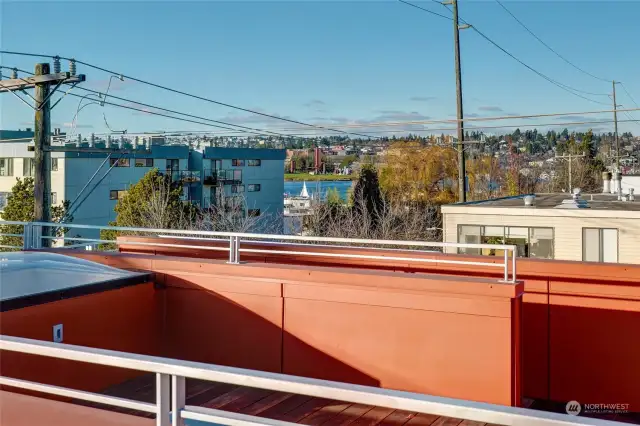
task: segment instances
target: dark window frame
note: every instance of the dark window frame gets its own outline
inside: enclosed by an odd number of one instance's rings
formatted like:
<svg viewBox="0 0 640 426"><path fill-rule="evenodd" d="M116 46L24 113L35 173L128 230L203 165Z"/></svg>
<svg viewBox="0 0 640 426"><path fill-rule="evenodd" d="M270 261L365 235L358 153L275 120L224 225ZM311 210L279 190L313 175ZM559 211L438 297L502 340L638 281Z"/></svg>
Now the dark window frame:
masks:
<svg viewBox="0 0 640 426"><path fill-rule="evenodd" d="M247 216L250 217L259 217L261 213L260 209L248 209L247 212Z"/></svg>
<svg viewBox="0 0 640 426"><path fill-rule="evenodd" d="M499 244L507 244L505 241L508 228L527 228L527 235L526 250L527 258L532 258L531 253L532 252L531 243L532 229L542 229L551 230L551 239L552 243L550 253L551 251L551 257L546 259L555 259L555 246L556 248L555 239L555 227L527 226L492 225L491 225L466 224L458 224L456 232L456 241L461 242L460 239L462 227L472 227L479 228L480 232L480 242L481 244L485 236L485 227L502 228L502 240ZM457 252L460 254L475 254L482 255L482 249L473 249L458 248Z"/></svg>
<svg viewBox="0 0 640 426"><path fill-rule="evenodd" d="M248 184L247 187L247 192L260 192L261 190L261 184Z"/></svg>
<svg viewBox="0 0 640 426"><path fill-rule="evenodd" d="M245 165L245 160L243 159L232 159L232 167L244 167Z"/></svg>
<svg viewBox="0 0 640 426"><path fill-rule="evenodd" d="M111 167L130 167L130 159L128 158L111 158L109 163Z"/></svg>
<svg viewBox="0 0 640 426"><path fill-rule="evenodd" d="M247 166L254 167L260 167L261 165L261 159L249 159L251 160L247 160Z"/></svg>
<svg viewBox="0 0 640 426"><path fill-rule="evenodd" d="M137 168L145 168L150 167L148 168L154 167L154 163L153 158L136 158L134 162L134 166ZM139 161L144 163L139 165L138 163Z"/></svg>

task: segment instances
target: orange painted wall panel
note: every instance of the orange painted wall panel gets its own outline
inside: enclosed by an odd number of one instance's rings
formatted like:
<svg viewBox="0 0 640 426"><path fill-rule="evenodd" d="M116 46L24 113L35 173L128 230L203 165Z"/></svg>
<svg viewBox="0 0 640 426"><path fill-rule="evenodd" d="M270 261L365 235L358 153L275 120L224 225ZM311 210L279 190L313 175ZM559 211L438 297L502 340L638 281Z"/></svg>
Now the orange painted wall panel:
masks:
<svg viewBox="0 0 640 426"><path fill-rule="evenodd" d="M162 294L155 291L153 282L123 288L0 313L0 334L48 341L52 341L54 324L63 324L64 343L152 355L161 355ZM95 392L141 374L134 371L3 351L0 355L0 374L7 376Z"/></svg>
<svg viewBox="0 0 640 426"><path fill-rule="evenodd" d="M611 403L630 404L630 411L640 412L640 301L607 299L580 296L558 295L550 295L550 399L561 401L576 400L585 403Z"/></svg>
<svg viewBox="0 0 640 426"><path fill-rule="evenodd" d="M513 367L514 357L513 324L511 316L482 316L413 308L411 309L358 303L356 298L341 302L290 298L285 291L284 373L342 381L508 405L513 403L517 384L512 374L518 369ZM320 353L351 367L356 371L335 368L316 356ZM503 303L510 308L513 299L504 299Z"/></svg>
<svg viewBox="0 0 640 426"><path fill-rule="evenodd" d="M165 324L166 357L267 371L279 372L281 364L281 345L282 299L278 297L224 292L217 292L200 289L173 288L169 285L166 291L167 302Z"/></svg>

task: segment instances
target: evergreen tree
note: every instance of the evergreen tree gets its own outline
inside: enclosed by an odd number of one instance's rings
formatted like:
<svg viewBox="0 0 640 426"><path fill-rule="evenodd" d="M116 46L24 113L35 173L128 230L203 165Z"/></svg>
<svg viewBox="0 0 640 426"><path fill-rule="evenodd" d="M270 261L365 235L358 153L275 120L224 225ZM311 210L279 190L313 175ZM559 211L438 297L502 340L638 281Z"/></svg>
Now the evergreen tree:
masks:
<svg viewBox="0 0 640 426"><path fill-rule="evenodd" d="M26 177L23 179L17 178L16 183L8 197L7 203L2 213L2 220L6 221L31 222L35 220L34 185L34 179L30 177ZM66 222L71 222L73 218L65 215L69 207L69 203L66 199L61 205L55 205L51 206L51 222L60 222L64 217ZM23 247L22 237L1 236L0 241L0 245ZM11 234L19 234L23 233L23 225L4 225L0 227L2 233ZM50 231L50 235L63 236L65 228L55 228Z"/></svg>

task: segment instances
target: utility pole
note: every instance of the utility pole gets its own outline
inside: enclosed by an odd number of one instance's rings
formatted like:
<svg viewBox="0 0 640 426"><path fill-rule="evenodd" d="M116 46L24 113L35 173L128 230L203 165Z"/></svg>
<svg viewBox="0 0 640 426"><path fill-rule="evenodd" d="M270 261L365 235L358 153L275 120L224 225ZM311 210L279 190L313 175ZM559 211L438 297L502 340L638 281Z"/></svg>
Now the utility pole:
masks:
<svg viewBox="0 0 640 426"><path fill-rule="evenodd" d="M620 173L620 148L618 134L617 108L616 97L616 82L614 81L612 82L613 90L613 101L614 113L613 111L614 117L614 131L616 151L616 160L615 158L616 171Z"/></svg>
<svg viewBox="0 0 640 426"><path fill-rule="evenodd" d="M557 156L554 158L559 159L568 159L569 163L569 170L568 181L569 185L568 192L572 194L572 160L575 158L585 157L587 155L585 154L577 155L567 154L569 155Z"/></svg>
<svg viewBox="0 0 640 426"><path fill-rule="evenodd" d="M466 202L466 171L464 145L463 101L462 96L461 66L460 55L459 30L470 27L467 25L460 27L458 13L458 0L452 0L447 4L451 4L453 8L454 44L455 62L456 86L457 116L457 137L458 141L457 145L458 167L458 189L459 193L458 202Z"/></svg>
<svg viewBox="0 0 640 426"><path fill-rule="evenodd" d="M34 213L35 221L40 222L51 222L50 207L51 186L50 175L50 171L51 155L49 150L50 144L50 104L49 100L50 82L44 82L35 84L35 116L34 139L34 164L35 168L34 183L34 196L35 200ZM38 77L50 74L50 65L47 63L38 63L35 68L35 76ZM48 228L43 229L43 235L47 235Z"/></svg>
<svg viewBox="0 0 640 426"><path fill-rule="evenodd" d="M0 79L0 93L9 92L35 111L34 123L34 218L36 222L50 222L51 178L50 174L52 149L50 141L50 112L60 101L62 97L51 106L50 99L63 84L72 84L71 90L77 84L86 80L85 75L76 75L76 65L74 60L70 60L70 72L60 72L60 58L56 57L54 61L54 73L50 73L50 63L38 63L35 67L35 74L30 77L18 78L18 70L15 68L11 79ZM27 94L34 102L33 106L17 93ZM46 237L49 233L49 228L43 227L42 235ZM26 89L34 89L34 97L27 93ZM42 246L48 246L50 240L44 239Z"/></svg>

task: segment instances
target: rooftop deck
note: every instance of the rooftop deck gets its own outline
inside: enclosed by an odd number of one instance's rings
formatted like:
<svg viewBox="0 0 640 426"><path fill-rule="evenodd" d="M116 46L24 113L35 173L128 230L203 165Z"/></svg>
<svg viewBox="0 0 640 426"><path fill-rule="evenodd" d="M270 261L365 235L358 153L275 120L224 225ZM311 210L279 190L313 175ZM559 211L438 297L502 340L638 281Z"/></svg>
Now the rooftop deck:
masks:
<svg viewBox="0 0 640 426"><path fill-rule="evenodd" d="M234 385L196 380L186 380L186 404L255 416L294 423L309 425L354 425L363 426L383 425L387 426L414 425L455 426L461 424L463 420L446 417L345 402L334 400ZM145 375L105 390L107 395L153 403L155 398L155 376ZM124 409L114 409L115 411L144 417L153 418L153 414ZM464 426L481 426L485 423L464 421ZM85 404L89 406L105 408L97 404Z"/></svg>
<svg viewBox="0 0 640 426"><path fill-rule="evenodd" d="M632 338L640 326L640 267L522 259L450 255L423 250L431 243L392 242L389 248L363 247L369 242L320 240L318 244L298 244L293 237L268 242L251 235L212 235L205 238L183 231L149 230L149 237L124 232L113 244L120 253L61 249L60 253L121 269L145 271L146 282L112 286L92 283L94 290L76 293L61 289L51 298L0 312L0 384L64 397L68 407L117 415L163 426L174 406L190 426L228 414L258 416L251 419L216 421L212 424L334 424L539 425L595 424L582 413L579 418L549 413L565 413L566 401L627 405L631 413L604 415L601 419L638 423L640 370L640 341ZM38 249L38 224L25 228L25 248ZM169 404L173 380L185 387L183 403ZM51 327L64 324L64 344L52 343ZM101 411L80 400L112 406Z"/></svg>

